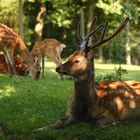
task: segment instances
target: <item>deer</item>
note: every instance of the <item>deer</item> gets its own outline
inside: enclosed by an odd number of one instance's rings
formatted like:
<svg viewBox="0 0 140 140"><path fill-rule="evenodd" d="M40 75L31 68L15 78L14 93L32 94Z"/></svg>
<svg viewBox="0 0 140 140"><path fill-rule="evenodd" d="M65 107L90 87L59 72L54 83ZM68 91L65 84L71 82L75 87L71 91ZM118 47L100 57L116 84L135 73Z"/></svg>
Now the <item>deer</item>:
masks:
<svg viewBox="0 0 140 140"><path fill-rule="evenodd" d="M78 27L78 32L79 36L82 40L79 46L79 50L74 52L68 59L67 61L60 66L56 68L56 72L71 76L74 78L74 93L69 100L66 114L63 118L59 120L54 123L48 125L37 129L34 131L41 131L53 129L57 129L64 128L73 124L82 122L86 122L91 124L96 127L105 128L110 126L119 124L121 122L140 118L140 82L134 81L107 81L95 82L94 79L93 62L94 52L93 50L98 47L101 46L109 41L119 34L126 26L129 21L129 18L126 18L114 32L110 35L106 35L107 25L108 27L108 21L106 21L105 26L101 25L96 28L96 22L97 18L95 18L90 28L90 32L85 36L83 37ZM90 45L88 43L89 38L94 35L97 31L102 30L101 36L98 41Z"/></svg>
<svg viewBox="0 0 140 140"><path fill-rule="evenodd" d="M4 58L5 56L6 63L8 67L8 71L11 78L12 74L12 73L10 69L10 64L11 66L15 76L18 77L18 75L15 68L14 56L18 55L19 56L25 61L28 66L29 71L31 76L33 80L38 80L40 76L40 66L37 59L34 59L30 53L28 49L21 38L20 37L16 32L16 31L9 27L5 25L0 23L0 52L1 50L4 54Z"/></svg>
<svg viewBox="0 0 140 140"><path fill-rule="evenodd" d="M53 38L49 38L45 39L41 41L36 42L32 50L31 51L32 56L34 57L38 57L38 58L40 65L42 61L42 76L44 79L44 70L45 58L46 56L52 61L57 65L55 66L60 66L62 63L61 57L61 53L66 46L66 45ZM64 78L63 74L58 74L60 75L60 79L64 79Z"/></svg>

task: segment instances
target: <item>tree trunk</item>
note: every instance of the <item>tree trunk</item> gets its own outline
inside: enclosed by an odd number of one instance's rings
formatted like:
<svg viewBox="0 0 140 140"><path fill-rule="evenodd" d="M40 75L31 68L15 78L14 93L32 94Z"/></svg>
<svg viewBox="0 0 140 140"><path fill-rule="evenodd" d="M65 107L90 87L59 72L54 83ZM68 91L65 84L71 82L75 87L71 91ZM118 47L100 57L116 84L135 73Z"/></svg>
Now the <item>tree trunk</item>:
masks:
<svg viewBox="0 0 140 140"><path fill-rule="evenodd" d="M24 31L23 18L23 1L21 0L19 0L19 33L20 37L24 40L24 32L23 29Z"/></svg>
<svg viewBox="0 0 140 140"><path fill-rule="evenodd" d="M42 33L44 24L44 18L46 14L46 5L43 3L41 3L40 8L40 10L36 19L37 23L35 27L36 39L36 41L41 41L42 37Z"/></svg>
<svg viewBox="0 0 140 140"><path fill-rule="evenodd" d="M92 24L93 19L94 15L94 11L97 0L89 0L88 11L88 17L87 30L87 34L89 32L91 24ZM89 44L92 44L92 38L89 39Z"/></svg>
<svg viewBox="0 0 140 140"><path fill-rule="evenodd" d="M87 33L89 33L91 24L92 24L93 19L94 15L94 11L97 0L92 1L94 0L89 0L88 7L88 18L87 29ZM93 58L93 80L94 84L93 82L94 86L92 87L95 87L95 70L94 57ZM92 44L92 38L89 39L89 44Z"/></svg>
<svg viewBox="0 0 140 140"><path fill-rule="evenodd" d="M130 50L131 52L130 43L130 38L128 34L129 30L129 28L130 24L128 22L128 29L126 42L125 46L126 48L126 64L131 65L131 53Z"/></svg>
<svg viewBox="0 0 140 140"><path fill-rule="evenodd" d="M80 17L80 21L81 25L80 23L81 27L80 25L81 29L81 32L84 37L85 33L85 28L84 19L85 21L84 12L82 8L81 11L80 15L81 13Z"/></svg>
<svg viewBox="0 0 140 140"><path fill-rule="evenodd" d="M99 52L99 61L102 62L103 62L103 47L100 47L98 48Z"/></svg>

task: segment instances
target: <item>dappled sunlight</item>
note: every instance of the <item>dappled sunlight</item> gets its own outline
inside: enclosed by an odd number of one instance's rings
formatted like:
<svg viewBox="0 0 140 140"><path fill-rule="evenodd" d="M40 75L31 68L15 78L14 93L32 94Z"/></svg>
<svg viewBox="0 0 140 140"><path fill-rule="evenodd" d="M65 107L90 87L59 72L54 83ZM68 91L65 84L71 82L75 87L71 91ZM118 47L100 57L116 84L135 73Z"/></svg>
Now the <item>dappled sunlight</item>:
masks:
<svg viewBox="0 0 140 140"><path fill-rule="evenodd" d="M56 64L51 61L47 61L45 64L45 69L49 69L51 72L56 73L55 68L57 67Z"/></svg>
<svg viewBox="0 0 140 140"><path fill-rule="evenodd" d="M11 94L15 92L17 90L15 88L9 85L6 86L2 89L0 89L0 99L4 97L8 97L12 95Z"/></svg>
<svg viewBox="0 0 140 140"><path fill-rule="evenodd" d="M112 110L113 109L118 115L120 120L132 118L132 119L139 118L140 110L139 111L140 105L140 100L139 102L140 96L140 82L132 81L118 81L116 82L101 82L97 83L96 87L97 89L97 95L100 99L104 101L103 105L101 106L108 106L108 109Z"/></svg>
<svg viewBox="0 0 140 140"><path fill-rule="evenodd" d="M0 77L6 77L8 75L0 73Z"/></svg>
<svg viewBox="0 0 140 140"><path fill-rule="evenodd" d="M123 110L125 106L123 102L120 97L116 97L115 99L114 97L114 102L116 103L118 111L122 111Z"/></svg>
<svg viewBox="0 0 140 140"><path fill-rule="evenodd" d="M52 61L48 61L45 63L45 67L49 68L53 68L56 67L55 63L51 62Z"/></svg>
<svg viewBox="0 0 140 140"><path fill-rule="evenodd" d="M132 101L129 102L130 109L131 108L136 108L136 102L132 100Z"/></svg>
<svg viewBox="0 0 140 140"><path fill-rule="evenodd" d="M63 115L66 110L66 102L69 97L71 95L73 87L73 81L67 80L63 81L53 80L56 79L56 74L55 69L56 65L52 62L51 61L47 61L45 66L47 67L45 68L46 74L46 78L42 79L38 81L32 81L30 77L23 77L17 80L14 76L11 78L7 75L0 74L0 93L1 111L0 109L1 115L1 121L8 124L8 129L12 125L11 130L25 131L25 133L29 129L33 129L41 126L49 124ZM123 98L130 100L126 103L119 94L118 94L117 98L110 99L115 105L115 109L117 109L122 113L122 117L124 116L125 117L127 113L131 110L133 116L133 111L139 106L137 102L135 102L135 97L132 93L131 95L129 90L125 90ZM106 98L108 88L112 88L114 92L115 91L119 88L118 92L124 92L117 86L119 85L110 84L110 86L105 83L102 82L102 89L99 90L100 98ZM131 84L131 87L135 88L135 93L140 96L140 88L139 84ZM100 66L101 70L105 70L107 73L106 66L109 70L110 66L106 65L102 65L106 67L101 67ZM129 108L129 110L126 110L122 108L125 107ZM108 93L113 95L113 92ZM112 65L112 68L114 68L114 65Z"/></svg>

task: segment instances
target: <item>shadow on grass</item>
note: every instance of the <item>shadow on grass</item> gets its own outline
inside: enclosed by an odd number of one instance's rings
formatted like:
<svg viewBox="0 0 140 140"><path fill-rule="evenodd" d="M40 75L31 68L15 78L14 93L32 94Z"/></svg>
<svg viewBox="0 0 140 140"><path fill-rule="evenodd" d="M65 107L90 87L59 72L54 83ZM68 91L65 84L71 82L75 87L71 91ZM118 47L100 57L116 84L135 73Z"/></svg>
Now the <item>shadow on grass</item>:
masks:
<svg viewBox="0 0 140 140"><path fill-rule="evenodd" d="M38 81L34 81L30 79L32 78L26 77L21 77L21 78L17 80L16 78L10 78L4 75L0 75L0 129L5 129L4 130L5 135L6 133L6 137L24 137L29 136L28 132L33 129L49 124L51 122L53 122L58 119L62 116L64 116L66 109L67 99L70 93L72 85L71 84L72 82L67 81L63 81L57 80L57 75L51 72L47 72L47 78L41 79ZM0 132L0 136L1 138L1 134ZM3 130L2 131L3 134Z"/></svg>
<svg viewBox="0 0 140 140"><path fill-rule="evenodd" d="M119 125L106 128L102 129L100 128L95 128L93 125L89 124L79 124L68 127L64 129L55 130L43 132L39 132L36 134L31 134L32 138L38 139L53 140L121 140L125 139L134 140L139 140L140 137L139 132L139 128L140 122L135 121L131 121L133 122L119 124Z"/></svg>

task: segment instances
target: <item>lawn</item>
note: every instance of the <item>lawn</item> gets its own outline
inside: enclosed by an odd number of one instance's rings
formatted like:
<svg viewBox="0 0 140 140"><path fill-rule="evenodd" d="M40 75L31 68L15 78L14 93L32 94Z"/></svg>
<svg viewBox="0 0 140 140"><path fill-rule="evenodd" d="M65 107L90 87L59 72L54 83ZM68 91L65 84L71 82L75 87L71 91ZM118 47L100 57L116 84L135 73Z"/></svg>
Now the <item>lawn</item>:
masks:
<svg viewBox="0 0 140 140"><path fill-rule="evenodd" d="M122 123L118 125L103 129L96 128L89 124L83 123L71 126L64 129L56 130L50 130L42 132L32 133L31 134L31 130L38 128L56 121L60 118L63 117L66 111L67 101L71 95L73 90L73 80L70 78L63 81L59 80L58 79L54 69L55 65L51 62L47 62L45 72L45 78L38 81L34 81L29 77L20 77L18 80L14 77L10 78L6 75L0 74L0 127L4 128L7 134L3 134L0 129L0 140L10 140L8 139L15 140L95 140L128 140L126 139L133 140L140 140L140 122L135 121ZM140 67L136 66L131 66L123 65L123 68L128 69L128 74L124 77L129 80L135 80L140 81ZM109 73L113 72L114 65L108 64L96 64L96 75Z"/></svg>

